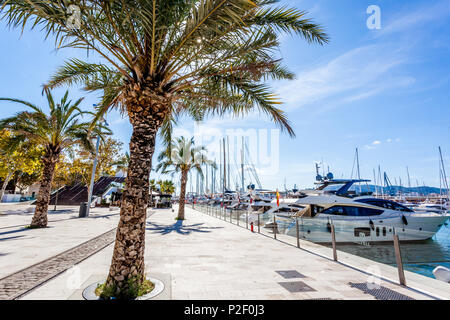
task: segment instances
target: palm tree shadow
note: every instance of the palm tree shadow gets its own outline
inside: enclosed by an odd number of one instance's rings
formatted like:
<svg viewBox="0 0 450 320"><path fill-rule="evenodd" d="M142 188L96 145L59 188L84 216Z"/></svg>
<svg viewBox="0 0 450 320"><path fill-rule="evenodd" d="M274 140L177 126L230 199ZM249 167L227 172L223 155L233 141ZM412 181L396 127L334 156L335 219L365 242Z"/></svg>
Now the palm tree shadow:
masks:
<svg viewBox="0 0 450 320"><path fill-rule="evenodd" d="M204 233L208 233L215 229L224 228L222 227L208 227L202 226L204 223L200 223L188 225L183 225L184 220L177 220L177 222L171 225L166 225L158 224L150 222L147 222L148 228L147 226L146 230L150 230L154 233L159 233L165 235L170 233L175 232L182 235L188 235L194 232Z"/></svg>

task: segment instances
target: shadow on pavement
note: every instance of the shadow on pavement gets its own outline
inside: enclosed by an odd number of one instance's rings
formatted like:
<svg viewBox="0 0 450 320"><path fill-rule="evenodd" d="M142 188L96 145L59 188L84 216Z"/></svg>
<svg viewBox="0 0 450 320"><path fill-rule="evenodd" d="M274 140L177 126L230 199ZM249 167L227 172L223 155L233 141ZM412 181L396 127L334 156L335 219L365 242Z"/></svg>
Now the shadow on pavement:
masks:
<svg viewBox="0 0 450 320"><path fill-rule="evenodd" d="M183 225L183 220L178 220L177 222L171 225L163 225L150 222L147 222L148 227L145 229L148 230L154 231L154 233L161 233L163 236L172 232L176 232L183 235L188 235L194 232L208 233L215 229L220 229L224 227L207 227L203 226L203 223L200 223L188 225Z"/></svg>
<svg viewBox="0 0 450 320"><path fill-rule="evenodd" d="M24 235L20 235L22 236L17 236L2 238L0 238L0 241L14 240L15 239L25 237Z"/></svg>

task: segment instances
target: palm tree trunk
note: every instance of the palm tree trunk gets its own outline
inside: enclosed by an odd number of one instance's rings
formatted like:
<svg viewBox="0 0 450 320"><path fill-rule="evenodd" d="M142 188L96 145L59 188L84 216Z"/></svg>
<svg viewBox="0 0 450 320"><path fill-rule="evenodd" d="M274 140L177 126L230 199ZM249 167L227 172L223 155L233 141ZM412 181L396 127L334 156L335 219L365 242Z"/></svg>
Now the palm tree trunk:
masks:
<svg viewBox="0 0 450 320"><path fill-rule="evenodd" d="M178 215L177 219L180 220L184 220L184 213L186 193L186 188L188 176L188 172L187 170L183 170L181 176L181 184L180 189L179 206Z"/></svg>
<svg viewBox="0 0 450 320"><path fill-rule="evenodd" d="M132 299L137 296L137 289L145 279L144 261L146 213L148 204L149 180L152 156L154 152L156 134L162 122L161 116L141 112L129 113L130 121L134 127L130 143L130 159L124 192L122 198L119 224L117 229L115 245L111 264L104 292L104 297L108 297L106 291L113 294L115 298Z"/></svg>
<svg viewBox="0 0 450 320"><path fill-rule="evenodd" d="M59 159L59 153L48 151L43 158L43 163L44 167L42 177L40 182L40 186L36 202L36 206L35 211L30 227L35 228L42 228L46 227L48 222L47 217L48 205L50 200L51 188L54 173L56 164Z"/></svg>

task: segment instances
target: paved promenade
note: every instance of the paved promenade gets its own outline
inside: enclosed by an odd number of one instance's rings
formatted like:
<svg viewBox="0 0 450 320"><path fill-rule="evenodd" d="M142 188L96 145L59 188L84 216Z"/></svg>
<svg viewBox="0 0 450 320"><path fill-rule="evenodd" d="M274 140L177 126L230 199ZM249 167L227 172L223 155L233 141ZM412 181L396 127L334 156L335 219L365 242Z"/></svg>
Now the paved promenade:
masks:
<svg viewBox="0 0 450 320"><path fill-rule="evenodd" d="M338 252L344 263L332 261L331 249L301 241L302 250L295 247L293 239L280 236L275 240L268 235L253 233L246 229L194 210L186 208L186 221L175 221L176 211L157 209L148 211L146 242L146 266L150 276L156 277L164 281L167 289L157 298L163 299L371 299L382 298L411 299L430 299L434 297L398 285L389 279L395 280L395 268L382 269L383 279L377 283L381 286L367 292L367 280L371 281L370 274L364 273L364 266L377 265L364 259L354 259L350 255ZM118 212L102 208L92 209L90 218L78 219L78 208L67 207L65 212L49 215L49 228L42 230L25 230L22 225L29 223L32 214L22 210L8 212L0 207L0 262L1 278L75 247L116 227L118 220ZM22 299L82 299L81 292L84 287L107 276L113 248L112 243L78 263L72 268L56 276L19 298ZM407 279L414 279L414 285L433 282L425 291L449 299L450 295L444 296L449 285L419 276L411 276L408 272ZM347 261L363 266L362 271L350 266Z"/></svg>

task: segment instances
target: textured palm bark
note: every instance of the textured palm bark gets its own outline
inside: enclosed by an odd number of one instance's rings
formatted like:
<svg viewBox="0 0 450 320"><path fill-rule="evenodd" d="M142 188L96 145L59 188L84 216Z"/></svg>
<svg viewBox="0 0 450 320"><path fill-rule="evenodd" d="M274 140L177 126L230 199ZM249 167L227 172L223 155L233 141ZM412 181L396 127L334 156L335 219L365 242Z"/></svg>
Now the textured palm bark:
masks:
<svg viewBox="0 0 450 320"><path fill-rule="evenodd" d="M126 183L122 198L119 224L117 230L114 250L108 277L106 281L104 297L112 296L123 299L134 299L137 295L137 289L142 283L145 278L144 258L145 246L145 229L149 190L149 177L151 169L151 161L155 146L155 138L164 118L167 114L168 106L160 101L155 101L142 104L142 100L135 97L134 101L131 97L127 104L128 114L133 127L133 131L130 143L130 161L128 169Z"/></svg>
<svg viewBox="0 0 450 320"><path fill-rule="evenodd" d="M59 154L52 151L47 151L43 158L43 163L44 167L42 177L40 181L40 186L36 202L36 206L35 211L30 227L35 228L42 228L46 227L48 222L47 215L48 207L50 199L52 182L56 164L57 164L59 158Z"/></svg>
<svg viewBox="0 0 450 320"><path fill-rule="evenodd" d="M186 189L187 182L188 176L188 172L187 170L183 170L181 176L181 185L180 189L179 206L178 215L177 219L180 220L184 220L185 207Z"/></svg>

